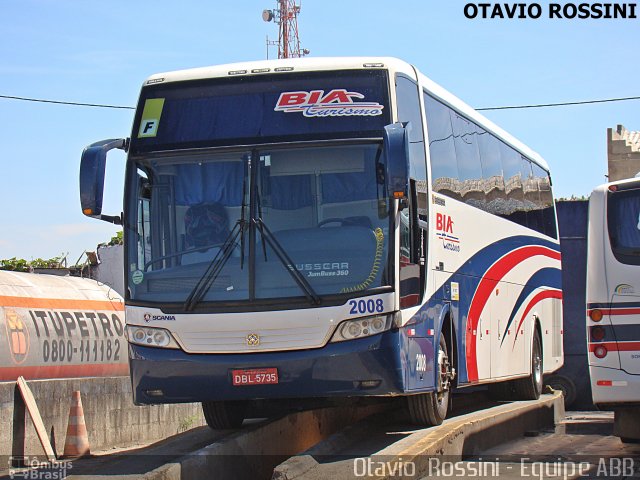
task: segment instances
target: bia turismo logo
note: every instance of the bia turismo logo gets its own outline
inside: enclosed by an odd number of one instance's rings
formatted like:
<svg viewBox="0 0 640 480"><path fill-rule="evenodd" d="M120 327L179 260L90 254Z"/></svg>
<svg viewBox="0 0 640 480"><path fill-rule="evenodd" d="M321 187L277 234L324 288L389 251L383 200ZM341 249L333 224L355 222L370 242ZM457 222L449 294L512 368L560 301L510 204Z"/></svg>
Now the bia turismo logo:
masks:
<svg viewBox="0 0 640 480"><path fill-rule="evenodd" d="M442 240L444 249L456 252L460 252L460 238L454 235L454 221L450 216L439 213L436 214L436 237Z"/></svg>
<svg viewBox="0 0 640 480"><path fill-rule="evenodd" d="M345 89L334 89L327 93L323 90L285 92L280 95L274 111L288 113L301 113L306 117L331 117L354 116L381 116L384 106L375 102L356 101L365 99L364 94L357 92L350 92Z"/></svg>

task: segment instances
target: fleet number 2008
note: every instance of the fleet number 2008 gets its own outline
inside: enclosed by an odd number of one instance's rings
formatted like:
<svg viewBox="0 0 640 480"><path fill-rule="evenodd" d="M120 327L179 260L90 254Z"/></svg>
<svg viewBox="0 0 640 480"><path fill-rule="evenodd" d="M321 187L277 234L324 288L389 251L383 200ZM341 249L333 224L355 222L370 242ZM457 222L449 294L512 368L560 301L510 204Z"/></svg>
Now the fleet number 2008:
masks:
<svg viewBox="0 0 640 480"><path fill-rule="evenodd" d="M366 300L352 300L348 302L351 308L349 313L353 315L355 314L378 313L382 313L384 310L384 303L382 299L370 299Z"/></svg>

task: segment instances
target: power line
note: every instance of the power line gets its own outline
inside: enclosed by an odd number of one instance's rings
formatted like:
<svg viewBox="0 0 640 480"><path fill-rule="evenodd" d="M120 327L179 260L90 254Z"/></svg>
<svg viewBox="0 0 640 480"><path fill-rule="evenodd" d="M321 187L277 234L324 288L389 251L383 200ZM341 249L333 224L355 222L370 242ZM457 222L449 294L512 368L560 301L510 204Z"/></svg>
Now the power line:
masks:
<svg viewBox="0 0 640 480"><path fill-rule="evenodd" d="M477 111L483 111L517 109L544 108L592 104L616 102L636 100L640 100L640 96L634 96L632 97L627 97L568 102L524 105L504 106L476 108ZM136 107L118 105L100 104L43 99L4 95L0 95L0 98L23 101L44 103L66 105L75 106L134 110Z"/></svg>
<svg viewBox="0 0 640 480"><path fill-rule="evenodd" d="M636 100L640 100L640 96L636 96L634 97L627 97L607 99L593 100L570 102L555 103L512 106L486 107L475 109L478 111L498 110L517 109L540 108L550 107L554 107L578 105L592 104L623 101Z"/></svg>
<svg viewBox="0 0 640 480"><path fill-rule="evenodd" d="M134 110L136 107L102 104L84 103L80 102L60 101L54 100L23 97L3 95L0 95L0 98L32 102L46 103L55 104L76 106L91 107L103 108L118 109L127 109Z"/></svg>

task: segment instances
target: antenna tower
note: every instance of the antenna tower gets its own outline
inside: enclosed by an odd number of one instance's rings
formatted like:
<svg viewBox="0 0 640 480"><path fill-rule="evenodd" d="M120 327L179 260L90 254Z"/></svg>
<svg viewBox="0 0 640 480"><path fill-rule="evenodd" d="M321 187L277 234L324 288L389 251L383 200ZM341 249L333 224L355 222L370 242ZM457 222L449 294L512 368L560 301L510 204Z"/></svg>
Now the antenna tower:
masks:
<svg viewBox="0 0 640 480"><path fill-rule="evenodd" d="M279 37L277 42L269 41L267 36L267 58L269 45L278 45L278 59L289 58L298 58L310 54L309 50L301 48L298 29L298 15L301 9L300 5L296 4L296 0L277 0L277 8L272 10L266 9L262 12L262 17L265 22L275 22L279 27Z"/></svg>

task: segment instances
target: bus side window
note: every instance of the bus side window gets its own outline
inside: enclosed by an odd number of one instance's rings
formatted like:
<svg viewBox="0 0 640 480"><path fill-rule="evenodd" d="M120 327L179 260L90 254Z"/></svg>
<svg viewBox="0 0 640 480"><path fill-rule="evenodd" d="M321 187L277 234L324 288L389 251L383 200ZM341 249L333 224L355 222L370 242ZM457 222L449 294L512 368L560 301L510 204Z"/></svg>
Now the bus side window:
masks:
<svg viewBox="0 0 640 480"><path fill-rule="evenodd" d="M400 306L404 308L419 304L422 299L425 281L424 264L424 254L425 236L419 225L418 218L426 223L428 210L427 197L427 188L426 157L424 141L423 120L423 114L420 101L420 90L414 81L401 75L396 75L396 94L398 114L398 120L406 124L409 130L410 148L410 195L408 208L401 211L400 218Z"/></svg>
<svg viewBox="0 0 640 480"><path fill-rule="evenodd" d="M138 213L137 217L138 225L137 231L141 237L137 242L138 250L138 269L144 270L146 262L151 258L151 250L150 241L151 229L149 212L152 189L146 173L139 168L137 172L138 190Z"/></svg>

